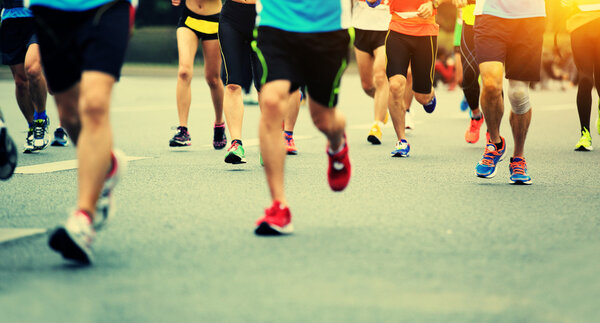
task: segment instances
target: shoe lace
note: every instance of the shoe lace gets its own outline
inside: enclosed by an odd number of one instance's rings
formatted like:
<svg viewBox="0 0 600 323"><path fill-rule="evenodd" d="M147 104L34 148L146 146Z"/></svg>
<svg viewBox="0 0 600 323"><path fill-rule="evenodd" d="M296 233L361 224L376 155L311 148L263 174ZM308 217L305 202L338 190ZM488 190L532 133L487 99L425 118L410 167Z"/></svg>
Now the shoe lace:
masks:
<svg viewBox="0 0 600 323"><path fill-rule="evenodd" d="M513 161L510 165L511 168L513 173L515 174L526 175L525 168L526 170L526 164L525 160L519 160L517 161Z"/></svg>
<svg viewBox="0 0 600 323"><path fill-rule="evenodd" d="M43 137L45 132L44 125L44 121L42 120L36 120L34 124L33 131L35 139L36 138L41 138Z"/></svg>
<svg viewBox="0 0 600 323"><path fill-rule="evenodd" d="M480 163L483 165L490 166L494 166L494 157L498 155L498 152L496 151L489 150L487 146L486 146L483 157Z"/></svg>

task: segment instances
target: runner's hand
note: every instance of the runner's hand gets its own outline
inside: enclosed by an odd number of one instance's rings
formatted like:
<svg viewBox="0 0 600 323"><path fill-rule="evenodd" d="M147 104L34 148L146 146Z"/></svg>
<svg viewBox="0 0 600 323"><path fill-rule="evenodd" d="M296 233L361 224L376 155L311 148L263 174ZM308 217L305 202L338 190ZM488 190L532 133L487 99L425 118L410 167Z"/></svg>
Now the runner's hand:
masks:
<svg viewBox="0 0 600 323"><path fill-rule="evenodd" d="M179 6L181 4L181 0L171 0L173 6Z"/></svg>
<svg viewBox="0 0 600 323"><path fill-rule="evenodd" d="M433 14L433 3L430 1L428 1L424 3L418 8L418 17L425 19L430 18Z"/></svg>
<svg viewBox="0 0 600 323"><path fill-rule="evenodd" d="M458 8L462 8L468 5L468 0L452 0L452 3Z"/></svg>

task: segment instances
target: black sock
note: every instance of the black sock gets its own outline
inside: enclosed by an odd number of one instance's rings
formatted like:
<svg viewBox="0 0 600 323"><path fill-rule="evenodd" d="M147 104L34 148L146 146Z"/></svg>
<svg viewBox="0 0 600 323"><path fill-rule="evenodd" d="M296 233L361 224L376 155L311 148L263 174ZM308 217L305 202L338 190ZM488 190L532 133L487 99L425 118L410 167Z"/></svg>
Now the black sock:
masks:
<svg viewBox="0 0 600 323"><path fill-rule="evenodd" d="M232 145L237 142L240 146L243 146L242 142L243 141L239 139L235 139L231 141L231 143Z"/></svg>

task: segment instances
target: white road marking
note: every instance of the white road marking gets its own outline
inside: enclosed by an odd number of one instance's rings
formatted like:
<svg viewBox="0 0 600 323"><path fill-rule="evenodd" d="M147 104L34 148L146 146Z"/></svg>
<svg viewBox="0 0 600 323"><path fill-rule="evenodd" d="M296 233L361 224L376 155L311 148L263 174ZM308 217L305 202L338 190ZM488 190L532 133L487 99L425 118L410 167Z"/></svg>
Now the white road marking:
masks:
<svg viewBox="0 0 600 323"><path fill-rule="evenodd" d="M35 174L55 172L59 171L77 169L78 165L77 160L67 160L63 161L47 163L34 165L18 167L14 170L16 174ZM129 161L151 158L152 157L140 157L128 156L125 158Z"/></svg>
<svg viewBox="0 0 600 323"><path fill-rule="evenodd" d="M22 238L46 233L48 229L34 228L23 229L11 228L0 228L0 244L5 242Z"/></svg>

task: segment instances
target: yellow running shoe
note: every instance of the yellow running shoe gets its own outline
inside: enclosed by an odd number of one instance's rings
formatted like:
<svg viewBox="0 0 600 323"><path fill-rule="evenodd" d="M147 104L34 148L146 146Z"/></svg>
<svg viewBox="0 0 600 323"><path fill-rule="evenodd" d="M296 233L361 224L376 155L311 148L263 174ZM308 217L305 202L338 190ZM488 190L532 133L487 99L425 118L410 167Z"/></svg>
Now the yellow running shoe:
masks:
<svg viewBox="0 0 600 323"><path fill-rule="evenodd" d="M367 140L371 143L375 145L377 145L381 144L382 132L381 127L378 122L375 122L372 126L369 133Z"/></svg>
<svg viewBox="0 0 600 323"><path fill-rule="evenodd" d="M592 151L593 149L592 145L591 136L588 130L584 128L585 129L581 131L582 135L575 147L576 152L577 151Z"/></svg>

